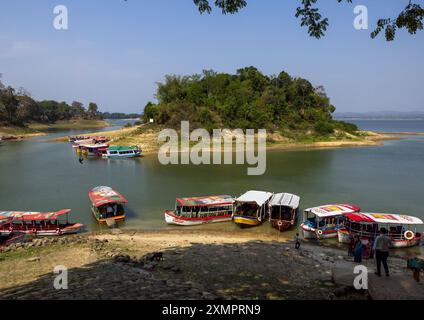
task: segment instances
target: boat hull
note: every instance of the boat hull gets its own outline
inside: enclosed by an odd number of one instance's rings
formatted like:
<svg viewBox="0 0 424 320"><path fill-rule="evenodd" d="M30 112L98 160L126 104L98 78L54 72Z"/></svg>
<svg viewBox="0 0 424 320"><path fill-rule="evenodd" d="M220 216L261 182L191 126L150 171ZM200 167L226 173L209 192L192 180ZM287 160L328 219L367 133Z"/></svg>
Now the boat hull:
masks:
<svg viewBox="0 0 424 320"><path fill-rule="evenodd" d="M124 159L140 157L141 155L141 154L139 151L138 153L123 155L113 155L107 154L104 156L105 158L114 159Z"/></svg>
<svg viewBox="0 0 424 320"><path fill-rule="evenodd" d="M393 245L393 248L406 248L415 246L419 245L422 239L422 236L415 237L415 238L411 240L396 240L392 241Z"/></svg>
<svg viewBox="0 0 424 320"><path fill-rule="evenodd" d="M232 220L232 218L231 214L219 216L199 218L186 218L177 216L174 212L170 211L165 211L164 214L166 223L171 225L188 226L192 226L205 224L225 222L228 222Z"/></svg>
<svg viewBox="0 0 424 320"><path fill-rule="evenodd" d="M304 224L302 224L301 227L303 233L303 237L306 239L323 239L336 238L338 235L337 229L330 229L324 230L322 234L318 236L317 231L316 229L311 227Z"/></svg>
<svg viewBox="0 0 424 320"><path fill-rule="evenodd" d="M240 216L234 216L233 219L234 223L235 223L241 226L249 226L251 227L260 225L262 222L262 221L256 218L251 218Z"/></svg>
<svg viewBox="0 0 424 320"><path fill-rule="evenodd" d="M280 231L281 232L286 231L291 228L294 224L294 222L290 221L279 220L277 219L274 219L270 220L272 227Z"/></svg>
<svg viewBox="0 0 424 320"><path fill-rule="evenodd" d="M415 237L414 239L410 240L402 239L404 240L392 240L393 248L404 248L411 247L419 245L422 239L422 235L420 234L420 235ZM346 229L341 229L339 230L338 231L338 240L340 243L349 244L350 242L350 234L348 230Z"/></svg>
<svg viewBox="0 0 424 320"><path fill-rule="evenodd" d="M82 225L84 224L77 223L73 224L70 224L64 227L61 227L53 229L32 229L22 230L14 228L7 230L1 230L0 232L0 236L9 236L12 234L17 233L29 235L42 236L58 236L62 235L75 234L81 231L84 226Z"/></svg>

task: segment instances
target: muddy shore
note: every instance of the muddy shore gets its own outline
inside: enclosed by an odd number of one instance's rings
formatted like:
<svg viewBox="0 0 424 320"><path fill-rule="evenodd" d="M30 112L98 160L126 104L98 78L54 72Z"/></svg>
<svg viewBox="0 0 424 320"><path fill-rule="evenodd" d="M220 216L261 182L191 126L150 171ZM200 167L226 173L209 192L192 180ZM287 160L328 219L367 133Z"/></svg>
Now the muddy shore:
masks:
<svg viewBox="0 0 424 320"><path fill-rule="evenodd" d="M295 250L291 240L282 236L277 238L265 235L181 230L161 231L125 231L114 229L103 233L90 233L67 237L36 239L28 243L12 245L0 254L0 299L155 299L166 300L203 299L207 300L222 299L297 299L369 299L368 295L334 282L332 271L335 266L342 266L353 269L354 265L344 249L336 248L323 243L303 242L300 250ZM57 265L67 266L69 281L68 290L57 290L52 286L56 275L53 271ZM404 259L391 256L390 263L394 274L407 272ZM373 267L373 261L364 261L365 266ZM154 259L154 253L160 253L158 259Z"/></svg>

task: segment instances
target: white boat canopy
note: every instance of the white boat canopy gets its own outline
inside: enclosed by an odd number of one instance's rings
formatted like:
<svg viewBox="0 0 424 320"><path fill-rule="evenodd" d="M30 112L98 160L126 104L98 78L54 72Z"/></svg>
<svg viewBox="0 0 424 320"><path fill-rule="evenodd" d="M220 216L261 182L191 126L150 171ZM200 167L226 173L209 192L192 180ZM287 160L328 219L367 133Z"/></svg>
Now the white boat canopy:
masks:
<svg viewBox="0 0 424 320"><path fill-rule="evenodd" d="M360 208L356 206L348 204L329 204L331 205L327 205L306 209L305 212L310 212L320 218L331 217L352 213L359 212Z"/></svg>
<svg viewBox="0 0 424 320"><path fill-rule="evenodd" d="M279 193L274 195L270 202L271 207L272 206L284 206L289 207L293 209L297 209L299 206L300 202L300 198L299 196L288 193Z"/></svg>
<svg viewBox="0 0 424 320"><path fill-rule="evenodd" d="M269 192L259 191L249 191L247 192L235 200L238 202L254 202L259 206L261 206L267 202L273 195L273 194Z"/></svg>
<svg viewBox="0 0 424 320"><path fill-rule="evenodd" d="M417 225L424 224L422 220L416 217L405 215L394 214L380 213L356 213L358 214L347 215L348 218L354 221L363 222L370 222L382 224L391 224L402 225L400 224L409 225Z"/></svg>

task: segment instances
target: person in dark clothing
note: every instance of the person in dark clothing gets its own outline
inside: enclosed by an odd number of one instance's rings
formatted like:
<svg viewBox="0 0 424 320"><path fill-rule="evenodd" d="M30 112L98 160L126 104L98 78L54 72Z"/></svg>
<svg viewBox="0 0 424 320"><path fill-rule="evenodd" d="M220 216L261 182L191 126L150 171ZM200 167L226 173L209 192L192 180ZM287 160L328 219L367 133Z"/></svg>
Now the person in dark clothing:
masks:
<svg viewBox="0 0 424 320"><path fill-rule="evenodd" d="M382 263L385 270L386 276L389 276L389 270L388 266L387 261L389 254L389 249L392 245L392 242L390 238L387 234L387 229L381 227L380 234L375 240L374 245L374 250L376 259L377 269L376 274L377 276L381 276L381 265Z"/></svg>
<svg viewBox="0 0 424 320"><path fill-rule="evenodd" d="M351 234L350 233L349 238L348 251L348 255L349 257L353 257L354 254L353 254L355 246L355 239L353 235Z"/></svg>
<svg viewBox="0 0 424 320"><path fill-rule="evenodd" d="M359 263L363 262L362 261L362 259L364 247L360 238L357 236L355 240L354 253L354 262Z"/></svg>
<svg viewBox="0 0 424 320"><path fill-rule="evenodd" d="M300 249L300 245L301 245L299 233L297 233L294 239L295 241L295 249L298 249L296 250Z"/></svg>

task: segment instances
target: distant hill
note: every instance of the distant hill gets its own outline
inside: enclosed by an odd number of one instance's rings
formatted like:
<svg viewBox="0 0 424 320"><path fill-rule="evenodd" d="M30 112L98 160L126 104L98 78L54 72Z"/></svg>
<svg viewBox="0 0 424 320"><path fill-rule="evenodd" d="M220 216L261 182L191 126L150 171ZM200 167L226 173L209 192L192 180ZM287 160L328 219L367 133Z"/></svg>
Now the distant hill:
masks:
<svg viewBox="0 0 424 320"><path fill-rule="evenodd" d="M356 119L361 120L373 120L371 119L380 120L424 120L424 111L377 111L373 112L334 112L334 118L342 120L352 120Z"/></svg>

